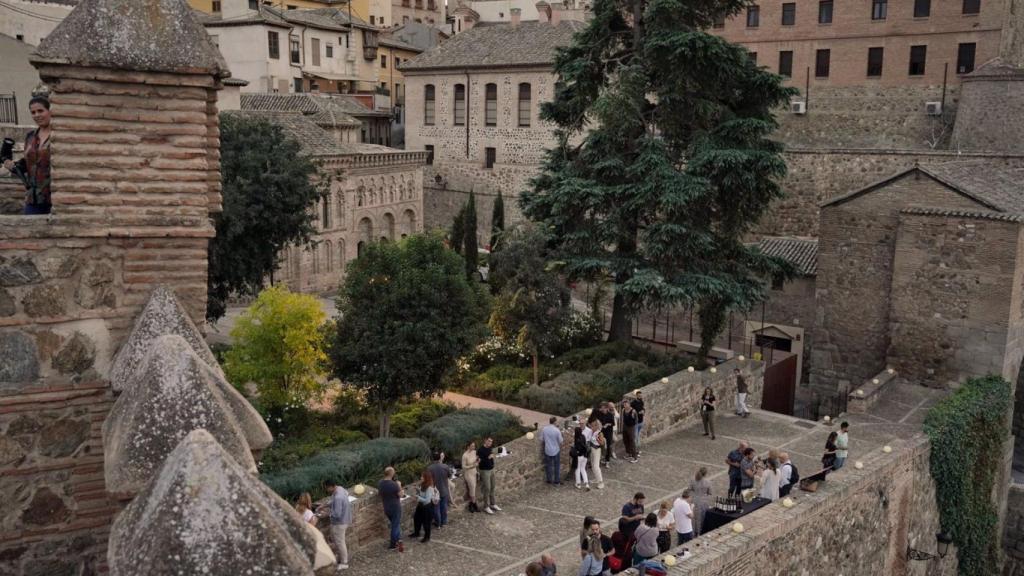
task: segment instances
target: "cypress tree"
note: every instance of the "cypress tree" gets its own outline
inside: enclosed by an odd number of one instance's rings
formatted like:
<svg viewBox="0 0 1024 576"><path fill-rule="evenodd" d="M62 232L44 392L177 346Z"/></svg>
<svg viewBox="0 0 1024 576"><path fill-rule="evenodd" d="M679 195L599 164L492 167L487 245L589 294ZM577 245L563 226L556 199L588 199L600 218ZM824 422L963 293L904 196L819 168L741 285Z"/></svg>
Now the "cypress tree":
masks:
<svg viewBox="0 0 1024 576"><path fill-rule="evenodd" d="M489 249L493 252L497 249L500 237L505 228L504 221L504 206L502 193L500 191L494 202L492 211L491 234L490 245Z"/></svg>
<svg viewBox="0 0 1024 576"><path fill-rule="evenodd" d="M632 318L638 311L659 306L704 306L705 317L716 318L731 308L749 308L764 297L764 278L792 273L783 261L765 256L742 241L773 200L782 196L778 180L786 173L780 145L767 138L776 126L771 110L787 102L796 91L783 87L781 77L755 65L746 49L706 32L718 18L738 14L746 5L746 0L594 0L592 19L556 57L557 82L554 99L542 107L542 117L556 125L557 144L547 152L542 170L521 197L523 213L552 232L558 259L570 279L614 278L614 297L609 340L629 340ZM702 332L702 340L714 340L716 329Z"/></svg>
<svg viewBox="0 0 1024 576"><path fill-rule="evenodd" d="M471 191L462 216L463 222L464 237L463 244L463 255L465 260L467 277L473 279L478 272L478 251L477 228L477 214L475 204L475 194Z"/></svg>
<svg viewBox="0 0 1024 576"><path fill-rule="evenodd" d="M465 234L464 225L464 217L467 205L463 205L454 218L449 235L450 247L457 253L462 254Z"/></svg>

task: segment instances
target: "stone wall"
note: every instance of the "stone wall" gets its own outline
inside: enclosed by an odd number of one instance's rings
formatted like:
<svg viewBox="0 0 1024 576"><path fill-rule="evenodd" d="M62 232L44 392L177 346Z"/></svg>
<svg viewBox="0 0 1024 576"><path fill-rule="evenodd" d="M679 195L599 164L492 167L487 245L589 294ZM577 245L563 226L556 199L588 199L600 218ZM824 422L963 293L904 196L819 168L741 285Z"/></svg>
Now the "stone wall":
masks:
<svg viewBox="0 0 1024 576"><path fill-rule="evenodd" d="M732 409L735 404L735 378L732 373L734 368L741 368L749 386L748 405L755 407L760 405L763 386L764 367L762 363L749 360L742 361L734 359L719 365L714 372L679 372L642 388L646 407L644 435L650 437L662 435L694 424L699 421L699 399L706 385L712 387L720 401L720 410ZM499 504L541 484L544 478L541 441L539 431L532 440L524 436L503 445L511 454L495 461L496 497ZM356 501L353 528L348 531L349 546L360 546L387 538L388 528L375 487L369 486L365 495ZM563 430L565 441L561 455L563 471L567 471L571 460L568 453L572 429ZM403 524L411 525L415 499L410 497L403 505ZM457 479L452 508L464 505L464 483ZM575 416L585 422L588 414L581 412Z"/></svg>
<svg viewBox="0 0 1024 576"><path fill-rule="evenodd" d="M906 557L908 546L931 553L937 548L935 534L941 531L934 484L929 471L929 442L922 433L893 446L891 455L876 450L863 458L864 470L857 470L850 466L841 474L830 477L817 493L794 492L797 503L791 510L775 504L743 517L744 533L719 530L690 542L689 548L698 552L669 570L670 575L707 576L715 575L774 576L781 574L820 575L832 574L953 576L958 572L955 546L943 560L911 562Z"/></svg>
<svg viewBox="0 0 1024 576"><path fill-rule="evenodd" d="M979 151L996 151L1008 153L1019 153L1024 139L1024 122L1006 120L1024 118L1024 69L990 63L964 78L962 87L963 95L963 104L958 115L953 136L953 143L964 150Z"/></svg>
<svg viewBox="0 0 1024 576"><path fill-rule="evenodd" d="M819 236L820 204L829 199L858 189L892 176L917 164L934 163L961 160L987 159L1011 166L1024 166L1024 156L1018 151L1005 154L980 154L935 150L888 150L821 148L813 149L788 148L784 155L789 172L782 183L786 196L774 204L755 229L756 235Z"/></svg>
<svg viewBox="0 0 1024 576"><path fill-rule="evenodd" d="M220 210L219 137L215 101L219 84L215 66L205 68L215 49L200 42L176 42L191 47L175 56L199 54L186 73L136 72L137 61L116 68L67 63L84 55L63 43L50 46L48 56L35 62L44 81L50 86L53 109L52 216L0 216L0 359L0 483L0 574L82 574L105 570L107 537L111 520L122 505L105 491L101 426L113 402L108 376L112 358L149 294L160 284L175 290L193 319L201 324L205 313L208 239L214 234L208 215ZM151 37L138 50L129 46L131 38L117 46L149 66L160 66ZM110 58L102 41L88 58ZM119 27L137 30L136 23L119 22ZM85 17L106 15L103 7Z"/></svg>
<svg viewBox="0 0 1024 576"><path fill-rule="evenodd" d="M1010 483L1006 503L1006 512L1002 536L1005 558L1003 576L1019 576L1024 575L1024 484Z"/></svg>
<svg viewBox="0 0 1024 576"><path fill-rule="evenodd" d="M862 381L885 368L889 346L892 273L899 219L898 209L913 207L977 210L980 205L915 172L901 177L881 187L823 208L821 234L819 240L815 340L810 359L811 385L824 391L848 390L850 384Z"/></svg>
<svg viewBox="0 0 1024 576"><path fill-rule="evenodd" d="M967 378L981 374L999 374L1013 383L1018 366L1007 364L1008 341L1011 314L1019 318L1020 310L1011 310L1018 282L1018 255L1022 246L1020 221L998 217L990 219L943 213L902 213L895 244L891 291L891 338L887 362L905 378L934 387L955 386Z"/></svg>

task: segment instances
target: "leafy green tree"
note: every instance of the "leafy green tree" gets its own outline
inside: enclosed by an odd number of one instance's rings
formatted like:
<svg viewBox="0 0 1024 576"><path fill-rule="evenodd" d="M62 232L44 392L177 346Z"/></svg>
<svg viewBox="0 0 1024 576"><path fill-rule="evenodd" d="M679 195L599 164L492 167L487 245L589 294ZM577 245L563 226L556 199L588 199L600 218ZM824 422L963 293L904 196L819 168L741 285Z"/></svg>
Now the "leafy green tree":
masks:
<svg viewBox="0 0 1024 576"><path fill-rule="evenodd" d="M493 252L497 250L501 235L505 228L504 217L504 205L502 193L499 191L498 195L494 202L492 210L491 233L489 250Z"/></svg>
<svg viewBox="0 0 1024 576"><path fill-rule="evenodd" d="M452 226L449 233L449 245L457 254L462 254L465 240L465 218L466 204L458 212L453 220Z"/></svg>
<svg viewBox="0 0 1024 576"><path fill-rule="evenodd" d="M541 230L533 225L524 224L511 229L503 238L503 249L491 256L491 280L499 291L493 305L489 323L495 335L507 341L514 340L522 349L531 351L534 384L539 383L539 356L550 352L560 339L560 330L567 319L569 293L559 277L545 262L547 239Z"/></svg>
<svg viewBox="0 0 1024 576"><path fill-rule="evenodd" d="M231 294L254 295L263 287L265 279L271 276L277 265L280 252L288 245L310 244L315 233L313 207L329 188L329 179L318 178L318 166L312 159L302 154L298 142L284 134L280 128L261 119L254 119L228 113L220 116L223 212L215 216L216 236L209 244L207 319L216 320L223 316L227 299Z"/></svg>
<svg viewBox="0 0 1024 576"><path fill-rule="evenodd" d="M313 296L291 292L281 287L268 287L261 292L254 303L242 313L231 332L234 344L225 354L224 370L229 380L240 388L251 382L255 384L258 392L257 403L264 411L299 404L318 397L324 391L327 372L327 357L324 327L326 316L319 301Z"/></svg>
<svg viewBox="0 0 1024 576"><path fill-rule="evenodd" d="M710 300L728 309L749 307L764 297L764 278L786 272L785 264L743 244L743 237L781 192L778 181L786 173L780 145L767 138L776 126L771 112L795 93L781 85L781 78L757 66L745 49L706 32L717 18L735 14L747 5L744 0L595 0L592 19L556 57L557 82L554 100L543 107L542 116L556 125L557 144L547 153L543 169L520 199L525 215L550 229L569 279L596 279L609 274L615 281L609 340L629 340L632 317L640 310L663 305L699 305Z"/></svg>
<svg viewBox="0 0 1024 576"><path fill-rule="evenodd" d="M337 301L340 317L331 353L335 374L340 380L365 390L368 402L379 410L381 438L389 436L391 413L398 402L416 395L425 396L444 392L443 378L458 358L470 351L482 338L485 332L486 300L478 285L467 280L461 258L445 247L441 239L435 236L413 235L397 243L381 243L368 246L360 257L349 264Z"/></svg>
<svg viewBox="0 0 1024 576"><path fill-rule="evenodd" d="M477 227L477 213L475 203L475 195L471 190L469 199L465 207L463 217L464 238L463 245L463 256L465 260L466 277L472 279L478 276L478 263L479 257L478 250Z"/></svg>

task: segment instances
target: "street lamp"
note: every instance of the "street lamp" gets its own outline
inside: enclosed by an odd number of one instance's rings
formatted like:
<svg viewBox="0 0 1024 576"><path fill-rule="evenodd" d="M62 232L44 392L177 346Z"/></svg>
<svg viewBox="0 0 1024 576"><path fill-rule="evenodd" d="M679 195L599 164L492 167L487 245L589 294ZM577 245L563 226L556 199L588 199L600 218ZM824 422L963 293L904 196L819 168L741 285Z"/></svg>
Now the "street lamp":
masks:
<svg viewBox="0 0 1024 576"><path fill-rule="evenodd" d="M907 559L915 561L929 561L935 559L942 559L947 555L950 545L953 541L953 537L944 531L936 534L937 543L937 554L932 554L915 549L908 545L907 550Z"/></svg>

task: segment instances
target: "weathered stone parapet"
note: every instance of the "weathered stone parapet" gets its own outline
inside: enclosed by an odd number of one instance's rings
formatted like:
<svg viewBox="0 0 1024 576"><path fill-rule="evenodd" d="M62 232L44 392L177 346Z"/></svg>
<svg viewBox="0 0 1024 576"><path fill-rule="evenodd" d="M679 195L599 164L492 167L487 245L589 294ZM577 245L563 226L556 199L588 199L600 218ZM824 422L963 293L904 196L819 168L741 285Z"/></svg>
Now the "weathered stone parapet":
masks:
<svg viewBox="0 0 1024 576"><path fill-rule="evenodd" d="M847 411L851 413L865 413L877 403L886 387L890 382L895 383L896 373L894 369L890 368L881 372L863 383L849 394Z"/></svg>
<svg viewBox="0 0 1024 576"><path fill-rule="evenodd" d="M294 509L247 471L206 430L196 430L186 436L161 465L157 474L144 485L139 495L117 519L111 531L108 553L110 572L113 576L134 576L143 572L151 576L176 576L182 574L261 574L277 576L311 576L317 568L328 566L336 560L315 530L303 521Z"/></svg>

